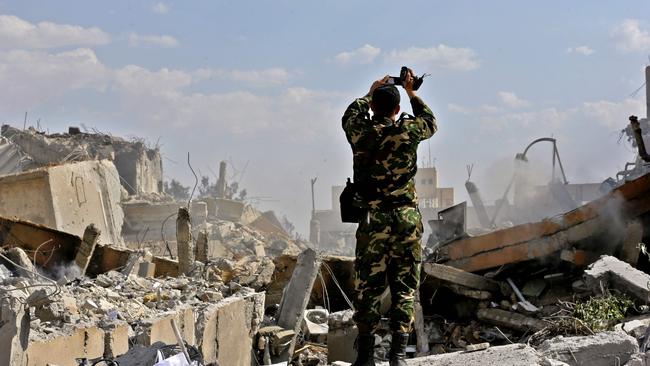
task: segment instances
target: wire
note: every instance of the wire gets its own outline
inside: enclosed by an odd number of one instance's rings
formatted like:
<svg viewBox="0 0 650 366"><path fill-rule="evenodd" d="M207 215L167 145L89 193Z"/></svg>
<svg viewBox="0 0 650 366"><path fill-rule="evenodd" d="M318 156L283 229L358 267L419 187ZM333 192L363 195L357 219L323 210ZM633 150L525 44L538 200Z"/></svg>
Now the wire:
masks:
<svg viewBox="0 0 650 366"><path fill-rule="evenodd" d="M329 265L325 262L321 263L329 273L333 281L340 291L344 299L348 305L349 305L350 309L355 310L355 308L353 304L345 293L338 281L332 270Z"/></svg>
<svg viewBox="0 0 650 366"><path fill-rule="evenodd" d="M24 267L18 264L3 254L0 253L0 257L6 260L13 265L37 276L42 278L51 283L44 283L38 284L28 285L18 288L3 290L6 292L20 290L33 287L42 286L52 286L56 289L53 293L45 295L49 298L57 295L61 292L59 285L53 280L49 278L44 276L37 272ZM17 300L23 304L27 303L19 299ZM6 296L2 298L7 298L10 296Z"/></svg>
<svg viewBox="0 0 650 366"><path fill-rule="evenodd" d="M195 184L189 197L187 207L189 213L191 210L191 201L195 192L195 190L198 185L198 177L191 165L190 160L190 154L188 151L187 162L189 167L193 174L195 178Z"/></svg>
<svg viewBox="0 0 650 366"><path fill-rule="evenodd" d="M329 296L324 279L321 270L318 271L319 280L320 280L323 292L323 296L324 306L328 311L329 313L330 309L330 305Z"/></svg>

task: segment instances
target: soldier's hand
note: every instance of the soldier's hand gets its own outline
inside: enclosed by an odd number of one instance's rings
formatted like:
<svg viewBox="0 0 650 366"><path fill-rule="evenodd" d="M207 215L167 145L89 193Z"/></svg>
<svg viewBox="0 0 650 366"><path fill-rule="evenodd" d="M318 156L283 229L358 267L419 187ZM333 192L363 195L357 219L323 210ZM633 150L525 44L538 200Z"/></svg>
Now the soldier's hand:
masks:
<svg viewBox="0 0 650 366"><path fill-rule="evenodd" d="M413 72L411 69L408 69L405 80L402 81L402 85L405 90L409 96L411 98L415 96L416 94L413 88L414 81Z"/></svg>
<svg viewBox="0 0 650 366"><path fill-rule="evenodd" d="M381 79L374 81L369 90L368 95L372 95L373 91L382 85L384 85L387 81L389 77L387 74L386 76Z"/></svg>

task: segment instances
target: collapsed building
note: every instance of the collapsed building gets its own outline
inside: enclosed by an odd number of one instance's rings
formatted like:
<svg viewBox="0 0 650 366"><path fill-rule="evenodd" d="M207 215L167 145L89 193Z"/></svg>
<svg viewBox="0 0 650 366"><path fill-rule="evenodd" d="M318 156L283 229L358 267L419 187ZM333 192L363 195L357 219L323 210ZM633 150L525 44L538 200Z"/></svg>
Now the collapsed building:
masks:
<svg viewBox="0 0 650 366"><path fill-rule="evenodd" d="M13 366L98 364L143 365L195 364L200 365L345 365L354 360L354 342L357 331L353 321L353 258L314 251L313 244L290 238L272 211L264 212L226 195L225 163L221 165L217 195L177 202L163 192L160 153L137 140L129 141L99 133L83 133L72 127L67 134L46 134L33 129L21 130L5 126L0 139L0 300L0 364ZM639 152L636 160L602 184L571 186L565 178L551 181L547 187L529 187L513 176L514 199L507 194L493 206L485 205L474 182L466 184L473 206L469 211L466 202L454 206L448 191L438 191L434 218L428 221L430 230L421 286L417 295L415 329L410 341L408 365L647 365L650 347L650 262L645 245L650 234L650 174L644 136L650 135L649 120L632 117L624 131ZM382 324L376 336L375 356L385 360L390 341L389 324ZM531 194L543 198L545 210L528 211ZM383 314L391 306L388 291L380 302ZM468 212L474 212L476 227L468 229ZM336 223L332 213L321 213L323 219ZM525 163L526 150L515 161ZM650 111L650 85L647 90Z"/></svg>

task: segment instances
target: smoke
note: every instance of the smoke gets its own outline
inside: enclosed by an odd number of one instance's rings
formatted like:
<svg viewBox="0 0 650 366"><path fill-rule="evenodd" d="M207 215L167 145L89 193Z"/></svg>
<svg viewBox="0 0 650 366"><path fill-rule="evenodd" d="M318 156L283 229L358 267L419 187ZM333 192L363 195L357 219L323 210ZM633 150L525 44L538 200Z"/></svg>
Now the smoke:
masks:
<svg viewBox="0 0 650 366"><path fill-rule="evenodd" d="M50 276L57 282L62 280L66 282L83 276L81 269L77 266L75 262L71 262L67 263L62 263L55 266L50 272Z"/></svg>
<svg viewBox="0 0 650 366"><path fill-rule="evenodd" d="M584 203L580 197L574 197L567 186L557 163L555 168L545 160L533 154L527 160L507 158L498 160L489 167L479 181L475 181L481 193L489 216L497 227L505 227L513 225L539 221L559 215L572 210L580 206Z"/></svg>

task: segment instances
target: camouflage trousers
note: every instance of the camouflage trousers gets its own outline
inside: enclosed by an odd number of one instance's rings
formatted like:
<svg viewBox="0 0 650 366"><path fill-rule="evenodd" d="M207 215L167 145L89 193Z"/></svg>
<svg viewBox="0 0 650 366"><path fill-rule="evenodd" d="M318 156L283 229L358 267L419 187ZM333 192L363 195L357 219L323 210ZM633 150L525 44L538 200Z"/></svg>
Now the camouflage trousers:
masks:
<svg viewBox="0 0 650 366"><path fill-rule="evenodd" d="M387 286L390 288L391 297L390 330L407 333L411 331L414 318L414 304L415 292L419 286L422 255L421 239L423 230L420 211L415 207L403 207L387 211L370 211L368 219L361 222L356 232L355 285L355 311L354 319L360 330L374 332L380 321L380 299Z"/></svg>

